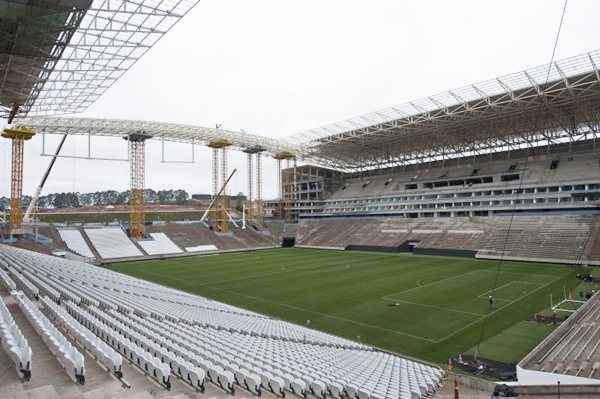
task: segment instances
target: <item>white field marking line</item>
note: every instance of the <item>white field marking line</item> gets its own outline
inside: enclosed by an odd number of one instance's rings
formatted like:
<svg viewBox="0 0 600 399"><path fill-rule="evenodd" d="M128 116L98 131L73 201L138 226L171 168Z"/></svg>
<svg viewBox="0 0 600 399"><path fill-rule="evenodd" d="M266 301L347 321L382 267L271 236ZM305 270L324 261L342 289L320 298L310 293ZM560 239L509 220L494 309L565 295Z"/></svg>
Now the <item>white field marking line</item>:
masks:
<svg viewBox="0 0 600 399"><path fill-rule="evenodd" d="M488 273L497 273L493 270L481 269L476 269L458 275L452 276L446 278L421 285L419 284L415 287L410 288L402 291L396 292L382 296L381 299L386 301L391 300L390 296L391 297L408 292L432 285L447 281L452 279L462 277L468 274L473 273L485 272ZM506 272L500 272L503 274L509 274L522 276L528 273ZM553 275L539 274L547 277L554 277ZM531 283L534 284L543 284L541 283Z"/></svg>
<svg viewBox="0 0 600 399"><path fill-rule="evenodd" d="M433 343L439 342L433 339L432 339L414 335L395 330L385 328L361 322L343 317L311 310L296 306L269 300L251 295L243 294L239 292L218 287L208 287L210 288L230 292L238 295L272 304L315 314L328 318L336 319L355 324L383 331L386 331L398 335L406 336L412 338Z"/></svg>
<svg viewBox="0 0 600 399"><path fill-rule="evenodd" d="M400 294L406 293L411 291L420 289L426 287L444 282L450 280L465 276L472 273L485 272L486 270L476 269L478 270L473 270L460 274L448 277L428 283L407 289L402 291L396 292L382 296L381 299L385 301L394 301L394 299L390 298Z"/></svg>
<svg viewBox="0 0 600 399"><path fill-rule="evenodd" d="M514 281L514 280L506 283L502 285L487 291L479 295L478 294L478 298L482 298L483 296L487 295L492 292L516 283L519 284L527 284L539 286L543 284L539 283L524 281ZM512 300L512 297L511 299L503 298L499 298L497 299Z"/></svg>
<svg viewBox="0 0 600 399"><path fill-rule="evenodd" d="M491 316L496 313L503 309L524 298L552 284L562 279L565 276L561 276L537 288L532 291L525 294L498 308L492 312L484 316L478 320L471 322L457 330L449 334L436 342L436 343L440 343L465 330L469 328L476 323Z"/></svg>
<svg viewBox="0 0 600 399"><path fill-rule="evenodd" d="M392 302L394 302L403 303L418 306L426 307L451 312L463 314L480 317L485 316L485 314L471 312L452 309L446 308L440 306L425 304L414 302L402 300L396 300Z"/></svg>

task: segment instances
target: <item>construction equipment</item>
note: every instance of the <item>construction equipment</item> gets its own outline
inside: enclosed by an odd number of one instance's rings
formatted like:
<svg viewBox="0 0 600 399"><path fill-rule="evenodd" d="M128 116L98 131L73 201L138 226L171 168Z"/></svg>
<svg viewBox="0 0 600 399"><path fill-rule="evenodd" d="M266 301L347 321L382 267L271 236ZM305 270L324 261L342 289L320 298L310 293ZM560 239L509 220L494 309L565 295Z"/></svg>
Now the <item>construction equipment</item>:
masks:
<svg viewBox="0 0 600 399"><path fill-rule="evenodd" d="M215 221L218 232L229 232L229 222L230 222L237 226L237 223L233 219L228 210L228 199L226 195L223 195L230 180L237 171L235 168L222 185L219 191L212 199L208 207L201 218L201 222L205 221L210 211L214 209Z"/></svg>
<svg viewBox="0 0 600 399"><path fill-rule="evenodd" d="M62 138L48 166L40 183L37 188L27 209L23 218L23 223L31 223L32 221L31 215L36 207L39 197L49 175L67 138L67 133Z"/></svg>

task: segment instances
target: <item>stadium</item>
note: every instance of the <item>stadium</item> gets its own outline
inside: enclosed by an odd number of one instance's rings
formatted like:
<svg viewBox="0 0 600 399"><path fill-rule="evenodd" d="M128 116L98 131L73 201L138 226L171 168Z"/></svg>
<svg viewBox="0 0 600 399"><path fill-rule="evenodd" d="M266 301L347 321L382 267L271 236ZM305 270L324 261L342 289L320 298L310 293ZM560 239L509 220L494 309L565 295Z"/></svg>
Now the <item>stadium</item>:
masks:
<svg viewBox="0 0 600 399"><path fill-rule="evenodd" d="M5 367L0 382L0 398L149 398L278 397L380 399L520 397L525 398L600 398L600 147L600 49L550 62L280 138L239 130L151 120L96 118L80 116L196 6L198 0L36 1L8 2L0 18L0 115L7 120L1 136L10 142L10 195L0 215L0 363ZM46 182L63 158L128 163L128 191L72 197L48 193ZM165 156L169 143L191 148L192 164L198 147L206 148L210 162L201 178L210 182L211 193L189 196L181 190L156 192L148 186L147 147L150 142L162 146L162 163L188 163L189 153ZM33 193L24 193L25 148L34 137L41 138L47 163ZM114 141L127 149L127 158L100 157L93 151L95 137ZM64 143L76 139L87 141L85 155L65 155ZM245 191L234 196L231 179L242 176ZM232 157L243 159L244 170L231 166ZM266 186L277 195L266 198Z"/></svg>

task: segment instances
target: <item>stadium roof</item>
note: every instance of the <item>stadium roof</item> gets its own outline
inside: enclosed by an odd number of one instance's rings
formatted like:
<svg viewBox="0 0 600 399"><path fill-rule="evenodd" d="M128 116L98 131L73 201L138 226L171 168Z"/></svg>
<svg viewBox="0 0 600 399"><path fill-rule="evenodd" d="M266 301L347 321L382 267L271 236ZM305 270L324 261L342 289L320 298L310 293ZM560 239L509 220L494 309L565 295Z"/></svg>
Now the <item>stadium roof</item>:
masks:
<svg viewBox="0 0 600 399"><path fill-rule="evenodd" d="M287 137L304 157L315 159L328 166L346 170L368 169L430 161L471 153L476 154L501 148L508 149L524 145L536 145L579 136L599 133L600 109L600 49L570 58L467 86L321 127Z"/></svg>
<svg viewBox="0 0 600 399"><path fill-rule="evenodd" d="M0 16L0 116L11 116L11 111L19 107L18 115L56 115L83 112L186 14L200 0L0 0L0 8L3 12Z"/></svg>
<svg viewBox="0 0 600 399"><path fill-rule="evenodd" d="M192 125L158 122L112 119L76 118L52 117L33 117L19 120L18 123L31 127L39 132L47 134L63 134L120 137L124 137L134 134L144 133L155 139L174 142L200 144L205 145L214 140L227 139L233 148L241 150L259 148L272 154L287 151L295 151L295 147L287 145L285 141L247 133L217 128L209 128Z"/></svg>
<svg viewBox="0 0 600 399"><path fill-rule="evenodd" d="M405 165L487 153L596 137L600 134L600 49L584 54L439 94L280 139L274 139L246 133L167 123L136 121L75 118L32 117L17 122L47 133L59 133L122 136L142 131L169 141L203 143L219 138L228 138L237 149L246 149L256 146L261 147L274 154L281 151L290 151L302 159L339 170L354 171Z"/></svg>

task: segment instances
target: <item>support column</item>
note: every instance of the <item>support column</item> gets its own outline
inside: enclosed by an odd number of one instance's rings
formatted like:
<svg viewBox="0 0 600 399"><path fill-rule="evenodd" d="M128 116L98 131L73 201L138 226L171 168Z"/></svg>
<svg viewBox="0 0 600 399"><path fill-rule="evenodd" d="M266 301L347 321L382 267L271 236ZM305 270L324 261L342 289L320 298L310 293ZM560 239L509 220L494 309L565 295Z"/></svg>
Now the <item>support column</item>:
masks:
<svg viewBox="0 0 600 399"><path fill-rule="evenodd" d="M259 152L257 153L256 154L256 200L260 202L262 202L263 198L263 189L262 166L262 160L261 153Z"/></svg>
<svg viewBox="0 0 600 399"><path fill-rule="evenodd" d="M254 208L254 216L255 220L259 225L263 225L263 218L264 214L263 207L263 188L262 165L262 155L260 151L255 154L256 160L256 190Z"/></svg>
<svg viewBox="0 0 600 399"><path fill-rule="evenodd" d="M252 202L254 199L254 183L253 179L254 175L253 166L253 154L251 153L247 153L247 182L248 186L247 199L248 202Z"/></svg>
<svg viewBox="0 0 600 399"><path fill-rule="evenodd" d="M228 178L227 147L231 146L232 142L228 138L213 139L208 143L208 147L212 148L213 152L212 161L212 181L213 199L217 196L222 187L225 187L218 200L214 205L210 215L216 229L220 232L225 233L229 231L229 199L227 193L227 188L225 184ZM221 156L220 161L220 171L219 168L219 151Z"/></svg>
<svg viewBox="0 0 600 399"><path fill-rule="evenodd" d="M277 159L277 183L278 195L278 199L280 202L283 201L283 192L282 171L282 161L281 159Z"/></svg>
<svg viewBox="0 0 600 399"><path fill-rule="evenodd" d="M141 133L128 135L125 139L128 140L130 165L130 214L129 235L133 238L139 240L144 238L145 232L144 190L145 182L145 141L152 137L142 132Z"/></svg>
<svg viewBox="0 0 600 399"><path fill-rule="evenodd" d="M228 176L228 156L227 149L228 148L224 147L221 150L221 187L224 186L227 180ZM227 197L228 193L228 189L226 186L222 194L223 196Z"/></svg>
<svg viewBox="0 0 600 399"><path fill-rule="evenodd" d="M212 194L213 198L218 194L219 190L219 148L212 148L212 177L211 181L212 189Z"/></svg>
<svg viewBox="0 0 600 399"><path fill-rule="evenodd" d="M246 210L248 218L254 220L255 223L262 224L262 173L261 152L265 150L262 146L253 146L243 150L247 155L247 182L248 186Z"/></svg>
<svg viewBox="0 0 600 399"><path fill-rule="evenodd" d="M23 219L22 202L23 174L23 168L24 160L23 156L24 150L24 142L31 139L35 134L34 130L25 127L5 128L1 136L12 140L11 184L10 218L11 234L22 234L22 223Z"/></svg>

